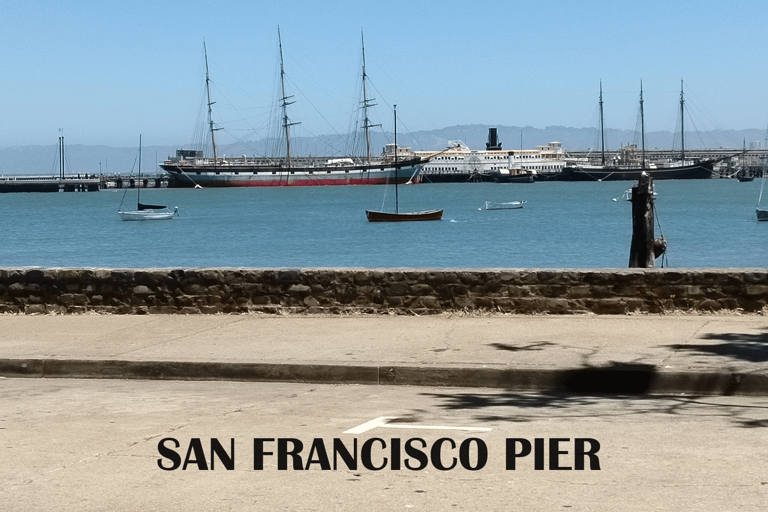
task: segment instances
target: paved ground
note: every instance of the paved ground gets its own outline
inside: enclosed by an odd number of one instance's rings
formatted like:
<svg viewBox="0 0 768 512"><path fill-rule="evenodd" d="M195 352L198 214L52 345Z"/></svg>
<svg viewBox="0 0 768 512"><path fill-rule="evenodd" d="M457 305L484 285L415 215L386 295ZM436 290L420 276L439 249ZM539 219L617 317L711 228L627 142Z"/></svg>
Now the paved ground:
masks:
<svg viewBox="0 0 768 512"><path fill-rule="evenodd" d="M344 385L237 382L68 379L0 379L0 508L5 512L48 511L287 511L446 511L714 511L765 512L768 501L768 447L764 441L768 420L768 397L699 397L677 396L627 397L513 392L501 389L452 387ZM280 438L301 441L299 470L290 458L280 456L277 447ZM576 438L596 440L598 466L577 456ZM357 455L357 464L334 463L333 446L336 438ZM522 440L508 450L507 439L527 440L534 446L530 455L515 458L514 470L508 465L507 456L521 452ZM211 439L216 438L233 461L231 470L211 450ZM255 439L274 439L264 444L263 469L255 469ZM319 452L309 453L318 438L326 450L330 465L323 469ZM182 464L176 469L159 447L163 439ZM430 459L423 463L405 449L409 439ZM536 469L535 439L542 439L541 469ZM466 462L453 464L463 444L470 448ZM487 447L487 462L481 467L476 449L479 444ZM555 468L552 463L551 439L559 440ZM363 460L367 442L372 442L369 466ZM188 450L196 438L204 457ZM287 469L280 469L281 459L288 459Z"/></svg>
<svg viewBox="0 0 768 512"><path fill-rule="evenodd" d="M269 381L495 387L508 389L642 394L673 393L737 395L768 395L768 317L752 315L670 316L606 316L584 315L562 316L475 316L445 315L416 317L396 316L268 316L264 315L166 316L29 316L1 315L0 320L0 377L60 377Z"/></svg>
<svg viewBox="0 0 768 512"><path fill-rule="evenodd" d="M317 316L26 316L0 315L0 501L8 511L185 510L203 507L214 510L518 510L764 510L768 493L768 452L764 443L768 412L768 317L756 316ZM449 464L468 440L488 447L488 463L481 469L438 469L431 461L420 470L409 469L418 459L404 450L411 438L431 448L449 438L437 456ZM384 469L359 466L323 470L319 452L309 452L318 439L330 450L336 439L363 452L364 443L374 441L373 465ZM256 439L290 438L304 443L303 469L280 470L275 440L268 445L264 470L255 470ZM509 440L541 440L541 470L535 467L537 455L522 456L516 469L509 469ZM600 468L577 469L576 438L598 441ZM211 439L218 440L236 461L231 471L211 454ZM189 467L166 472L172 461L159 450L163 439ZM480 456L470 450L469 465Z"/></svg>

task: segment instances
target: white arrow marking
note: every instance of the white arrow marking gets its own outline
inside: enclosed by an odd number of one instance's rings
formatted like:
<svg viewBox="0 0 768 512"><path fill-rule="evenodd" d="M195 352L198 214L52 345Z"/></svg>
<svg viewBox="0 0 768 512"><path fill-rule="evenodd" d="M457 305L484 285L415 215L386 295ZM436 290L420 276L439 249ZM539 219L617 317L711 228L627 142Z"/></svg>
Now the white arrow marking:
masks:
<svg viewBox="0 0 768 512"><path fill-rule="evenodd" d="M492 430L491 428L473 427L443 426L433 426L402 424L391 424L387 421L397 419L396 417L380 417L343 432L345 434L360 434L376 428L415 429L440 430L456 430L479 431L487 432Z"/></svg>

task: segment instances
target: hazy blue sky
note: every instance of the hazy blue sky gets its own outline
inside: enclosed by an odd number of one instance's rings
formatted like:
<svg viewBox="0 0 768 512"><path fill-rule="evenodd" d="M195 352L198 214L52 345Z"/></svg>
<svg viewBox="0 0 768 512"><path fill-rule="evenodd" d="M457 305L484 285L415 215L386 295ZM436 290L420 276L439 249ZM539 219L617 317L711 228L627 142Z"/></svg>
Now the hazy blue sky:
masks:
<svg viewBox="0 0 768 512"><path fill-rule="evenodd" d="M765 0L700 1L486 1L274 1L122 1L34 0L3 3L0 7L0 63L0 147L55 143L61 127L69 144L134 146L141 132L145 144L184 144L191 140L198 117L203 80L203 41L207 43L217 122L239 138L264 129L273 96L277 66L277 27L281 28L290 93L297 95L289 113L305 132L317 135L348 129L360 64L360 30L364 30L368 70L382 123L391 125L390 105L396 103L405 130L434 130L458 124L594 127L599 84L603 84L607 128L634 129L641 78L644 89L646 130L675 130L681 78L685 80L687 104L700 129L764 128L768 123L768 73L766 64L768 4Z"/></svg>

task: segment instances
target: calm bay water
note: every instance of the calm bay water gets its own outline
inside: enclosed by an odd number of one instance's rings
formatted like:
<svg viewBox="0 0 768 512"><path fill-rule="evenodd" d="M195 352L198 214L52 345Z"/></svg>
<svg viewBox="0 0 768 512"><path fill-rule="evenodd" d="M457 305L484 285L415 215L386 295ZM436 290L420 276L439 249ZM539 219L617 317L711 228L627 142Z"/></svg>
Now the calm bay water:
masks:
<svg viewBox="0 0 768 512"><path fill-rule="evenodd" d="M141 192L143 201L178 206L182 216L171 221L123 222L116 213L124 193L123 189L84 193L25 193L0 195L0 229L3 235L0 257L1 267L353 267L376 268L416 267L443 268L627 268L631 231L631 203L619 198L633 182L573 183L544 182L531 184L427 184L399 187L401 211L442 207L446 212L441 222L367 223L364 210L381 208L385 194L389 208L395 192L382 186L245 189L154 189ZM666 268L744 268L768 266L768 223L758 223L754 215L761 182L739 183L734 180L656 181L657 237L662 233L669 243ZM480 211L486 199L497 202L527 200L523 210ZM129 191L125 201L136 204L135 191Z"/></svg>

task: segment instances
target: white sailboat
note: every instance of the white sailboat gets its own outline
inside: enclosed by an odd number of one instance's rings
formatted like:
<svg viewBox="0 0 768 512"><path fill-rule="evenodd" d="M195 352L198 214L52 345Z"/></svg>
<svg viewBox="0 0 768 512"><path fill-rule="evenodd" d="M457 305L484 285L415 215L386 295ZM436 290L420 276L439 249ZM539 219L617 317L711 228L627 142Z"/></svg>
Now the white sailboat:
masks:
<svg viewBox="0 0 768 512"><path fill-rule="evenodd" d="M140 134L138 161L137 205L137 210L123 210L123 205L128 189L124 193L118 212L123 221L169 220L178 214L178 207L176 206L173 211L169 210L166 206L162 205L142 204L140 199L141 183L141 136Z"/></svg>
<svg viewBox="0 0 768 512"><path fill-rule="evenodd" d="M763 168L762 173L760 194L759 195L756 211L757 221L768 221L768 209L764 208L761 208L761 201L763 193L765 180L765 168Z"/></svg>

